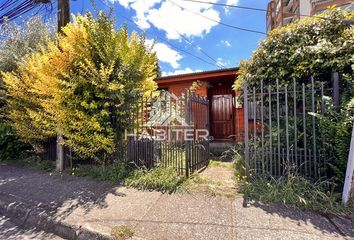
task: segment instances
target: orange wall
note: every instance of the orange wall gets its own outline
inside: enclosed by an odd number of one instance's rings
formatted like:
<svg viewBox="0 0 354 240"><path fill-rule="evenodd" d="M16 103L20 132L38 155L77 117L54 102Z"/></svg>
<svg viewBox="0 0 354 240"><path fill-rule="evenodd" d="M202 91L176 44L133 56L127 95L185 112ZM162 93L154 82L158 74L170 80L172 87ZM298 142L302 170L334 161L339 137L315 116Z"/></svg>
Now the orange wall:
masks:
<svg viewBox="0 0 354 240"><path fill-rule="evenodd" d="M169 91L173 93L177 96L181 95L183 93L192 86L193 82L194 81L187 81L189 82L177 83L173 83L166 85L161 85L160 87L164 88L168 88ZM197 89L196 89L195 93L201 96L207 96L207 90L205 82L201 82L203 83L202 86Z"/></svg>
<svg viewBox="0 0 354 240"><path fill-rule="evenodd" d="M235 140L238 141L243 141L244 137L244 109L242 108L237 108L233 107L234 121L234 130ZM173 93L177 96L179 96L184 93L186 89L189 89L192 85L193 81L190 81L186 82L178 83L160 84L159 86L160 88L164 88ZM207 88L206 86L206 82L201 82L204 84L196 90L195 93L202 96L208 96ZM251 119L249 122L249 126L250 136L253 132L253 122ZM259 128L259 124L257 124L257 129ZM238 95L236 92L234 95Z"/></svg>

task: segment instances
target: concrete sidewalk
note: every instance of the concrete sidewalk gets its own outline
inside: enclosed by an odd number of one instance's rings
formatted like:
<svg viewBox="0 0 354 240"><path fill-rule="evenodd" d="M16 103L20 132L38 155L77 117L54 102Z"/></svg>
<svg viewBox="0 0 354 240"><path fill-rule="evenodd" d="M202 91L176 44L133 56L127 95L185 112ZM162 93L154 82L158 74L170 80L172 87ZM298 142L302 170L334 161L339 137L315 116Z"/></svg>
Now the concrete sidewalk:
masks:
<svg viewBox="0 0 354 240"><path fill-rule="evenodd" d="M50 218L51 222L61 223L64 227L73 227L74 230L83 229L101 233L101 236L109 236L112 228L118 225L129 225L135 232L133 239L226 239L354 239L354 222L348 219L333 217L329 218L317 214L254 203L244 208L243 197L232 199L220 196L212 197L199 193L171 194L164 194L157 192L145 192L114 185L103 182L98 182L84 178L53 176L49 174L12 166L0 165L0 203L10 206L23 206L28 209L39 208L34 211L29 210L27 216L29 223L32 216L42 215Z"/></svg>

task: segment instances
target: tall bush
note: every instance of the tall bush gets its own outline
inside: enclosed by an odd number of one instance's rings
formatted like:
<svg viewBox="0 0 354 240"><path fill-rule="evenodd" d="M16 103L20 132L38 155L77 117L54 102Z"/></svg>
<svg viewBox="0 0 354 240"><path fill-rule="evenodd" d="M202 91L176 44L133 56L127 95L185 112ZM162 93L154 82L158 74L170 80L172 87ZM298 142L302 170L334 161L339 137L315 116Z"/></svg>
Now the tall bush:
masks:
<svg viewBox="0 0 354 240"><path fill-rule="evenodd" d="M155 90L156 86L154 80L158 73L158 66L156 54L146 47L144 36L140 36L134 32L129 36L127 27L121 27L116 31L112 18L101 12L95 20L91 14L74 16L74 22L63 29L63 34L59 36L59 45L52 41L38 53L32 54L20 68L19 72L7 73L3 74L9 97L10 117L14 124L13 125L23 140L40 149L42 141L61 132L65 137L64 144L70 147L75 153L84 158L92 158L97 161L101 161L114 152L117 143L121 138L125 128L130 124L127 116L130 112L129 105L134 104L139 96Z"/></svg>
<svg viewBox="0 0 354 240"><path fill-rule="evenodd" d="M354 106L352 98L354 93L354 29L343 21L354 19L354 11L344 10L333 7L320 14L312 17L304 18L287 26L273 30L259 46L250 59L241 63L239 74L234 85L235 90L241 90L245 81L251 87L259 88L262 80L266 86L275 84L278 78L281 90L286 85L292 86L294 78L299 85L303 83L308 84L312 75L316 81L325 82L325 88L331 87L331 79L330 74L335 71L340 72L342 76L340 82L341 96L341 110L335 109L331 100L326 103L325 115L310 113L306 117L314 115L318 118L319 126L317 130L317 142L323 145L331 159L326 159L329 168L337 179L342 180L344 176L350 141L350 136L354 113ZM292 133L294 127L289 120L289 128ZM298 122L297 129L304 127ZM311 139L311 129L307 132Z"/></svg>
<svg viewBox="0 0 354 240"><path fill-rule="evenodd" d="M321 14L311 17L304 18L298 21L281 28L277 28L270 32L265 40L262 41L249 60L241 63L239 74L234 85L235 89L240 89L245 80L252 87L259 87L262 79L264 83L275 84L275 79L280 79L280 85L291 84L294 77L300 83L305 82L309 82L310 76L314 75L316 80L322 80L327 81L331 79L327 76L334 71L345 73L351 72L351 65L354 64L352 56L354 55L354 31L350 25L344 24L344 20L354 20L354 11L331 8Z"/></svg>
<svg viewBox="0 0 354 240"><path fill-rule="evenodd" d="M22 22L18 24L13 22L5 21L0 27L0 72L17 72L20 65L24 63L29 54L39 51L41 45L45 44L48 40L54 40L56 35L55 32L55 28L52 22L43 23L41 17L31 17L28 21ZM7 160L18 157L18 152L28 148L22 143L11 125L9 121L6 103L6 95L4 83L0 75L0 160Z"/></svg>

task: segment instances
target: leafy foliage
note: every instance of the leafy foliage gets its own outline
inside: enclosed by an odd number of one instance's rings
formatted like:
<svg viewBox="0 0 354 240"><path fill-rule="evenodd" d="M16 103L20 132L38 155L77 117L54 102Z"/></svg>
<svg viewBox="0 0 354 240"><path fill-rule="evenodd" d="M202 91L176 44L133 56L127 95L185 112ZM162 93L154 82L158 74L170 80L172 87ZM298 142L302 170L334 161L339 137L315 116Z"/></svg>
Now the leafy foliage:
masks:
<svg viewBox="0 0 354 240"><path fill-rule="evenodd" d="M110 181L116 183L121 183L125 179L128 177L132 170L126 163L122 162L118 162L107 166L105 165L79 165L70 170L70 174L74 176L85 177L89 177L94 178L98 180L105 181Z"/></svg>
<svg viewBox="0 0 354 240"><path fill-rule="evenodd" d="M40 17L32 17L27 21L19 25L13 22L6 21L0 28L0 34L1 38L0 45L0 71L5 71L7 72L16 71L18 67L25 59L28 54L38 51L41 45L45 44L50 39L54 40L56 30L53 23L51 22L44 24Z"/></svg>
<svg viewBox="0 0 354 240"><path fill-rule="evenodd" d="M114 153L117 143L121 138L124 130L130 124L128 116L131 104L135 104L137 97L155 90L156 86L154 80L159 72L156 54L146 47L144 36L140 36L134 32L129 36L127 27L122 27L116 31L111 17L100 12L96 20L89 13L85 16L74 17L74 22L63 29L63 34L59 36L59 46L54 42L50 42L37 53L32 54L25 63L21 65L18 73L14 72L3 74L9 98L8 102L10 110L9 115L14 127L23 140L31 144L39 151L42 141L59 133L65 136L65 144L71 148L75 153L84 158L91 158L100 162L105 162Z"/></svg>
<svg viewBox="0 0 354 240"><path fill-rule="evenodd" d="M312 73L318 81L322 79L328 81L327 75L334 71L342 72L344 73L350 71L350 67L353 63L354 47L354 30L349 26L342 23L343 19L354 19L354 11L332 8L317 16L305 18L281 28L276 28L269 34L265 40L261 42L258 49L253 54L250 60L242 62L240 68L239 75L234 85L235 89L240 89L245 81L251 86L259 86L262 79L264 83L274 84L276 79L279 79L281 84L291 83L294 77L299 82L308 82Z"/></svg>
<svg viewBox="0 0 354 240"><path fill-rule="evenodd" d="M31 152L24 152L18 151L13 154L17 154L10 158L0 159L0 162L12 165L31 168L37 170L49 172L53 170L54 168L54 163L45 159L42 159L38 156L33 155Z"/></svg>
<svg viewBox="0 0 354 240"><path fill-rule="evenodd" d="M55 29L51 22L44 24L40 17L34 17L19 25L13 22L12 23L5 21L0 27L0 72L17 72L20 65L24 63L29 54L39 51L41 45L46 43L50 39L55 40ZM11 125L7 116L6 95L2 78L0 77L0 160L5 161L12 160L16 157L18 157L19 152L29 148L28 146L21 142L15 130Z"/></svg>
<svg viewBox="0 0 354 240"><path fill-rule="evenodd" d="M334 191L335 187L333 183L328 181L320 181L313 183L308 180L298 176L290 175L278 178L278 179L266 177L253 177L249 183L245 183L240 190L243 193L250 199L261 201L265 203L278 203L290 208L296 208L312 210L327 213L351 215L354 216L354 208L345 208L340 202L340 194Z"/></svg>
<svg viewBox="0 0 354 240"><path fill-rule="evenodd" d="M19 141L18 137L14 132L9 123L4 120L4 119L0 117L0 161L7 161L13 159L17 156L20 151L24 150L26 146Z"/></svg>
<svg viewBox="0 0 354 240"><path fill-rule="evenodd" d="M156 167L156 168L149 170L137 170L133 171L125 181L125 185L136 188L144 190L156 190L164 192L168 192L171 193L176 191L187 178L178 174L175 169L171 168Z"/></svg>

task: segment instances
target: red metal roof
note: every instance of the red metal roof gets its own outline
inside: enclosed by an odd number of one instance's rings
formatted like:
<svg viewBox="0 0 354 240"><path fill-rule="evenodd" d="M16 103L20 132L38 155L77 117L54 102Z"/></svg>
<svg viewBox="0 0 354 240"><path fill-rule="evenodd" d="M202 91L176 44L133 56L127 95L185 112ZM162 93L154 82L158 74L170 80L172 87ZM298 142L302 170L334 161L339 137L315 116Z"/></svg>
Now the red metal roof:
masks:
<svg viewBox="0 0 354 240"><path fill-rule="evenodd" d="M215 77L236 75L239 69L238 67L234 68L220 69L215 70L199 72L197 72L185 74L174 75L161 77L156 79L157 84L158 83L167 83L179 81L198 80Z"/></svg>

